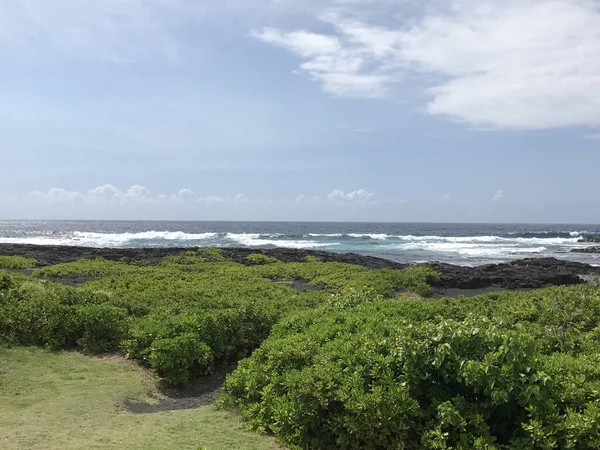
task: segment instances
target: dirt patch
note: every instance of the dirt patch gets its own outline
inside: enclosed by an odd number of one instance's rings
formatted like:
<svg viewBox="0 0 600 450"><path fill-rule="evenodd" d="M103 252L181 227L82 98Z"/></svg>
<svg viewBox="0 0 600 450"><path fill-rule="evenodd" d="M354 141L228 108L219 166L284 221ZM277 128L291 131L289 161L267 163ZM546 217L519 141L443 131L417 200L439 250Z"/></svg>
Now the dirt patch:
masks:
<svg viewBox="0 0 600 450"><path fill-rule="evenodd" d="M32 268L28 269L17 269L3 268L5 269L1 269L1 270L9 272L22 274L25 275L30 276L34 273L36 269Z"/></svg>
<svg viewBox="0 0 600 450"><path fill-rule="evenodd" d="M235 363L216 371L213 375L200 378L189 383L184 389L180 389L162 388L158 396L154 394L149 394L150 402L142 402L130 400L125 400L124 405L128 411L134 414L147 414L179 410L194 409L199 407L212 405L215 401L217 396L222 390L223 384L227 375L235 370L237 363Z"/></svg>
<svg viewBox="0 0 600 450"><path fill-rule="evenodd" d="M276 284L281 284L290 287L294 289L299 290L320 291L325 289L321 286L312 285L309 281L303 278L297 278L292 280L271 280Z"/></svg>

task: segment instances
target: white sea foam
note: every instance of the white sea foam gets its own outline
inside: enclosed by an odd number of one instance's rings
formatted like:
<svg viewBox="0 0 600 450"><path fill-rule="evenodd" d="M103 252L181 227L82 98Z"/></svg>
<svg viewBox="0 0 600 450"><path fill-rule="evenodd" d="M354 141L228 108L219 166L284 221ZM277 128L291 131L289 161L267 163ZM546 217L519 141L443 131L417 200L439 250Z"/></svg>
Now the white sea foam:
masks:
<svg viewBox="0 0 600 450"><path fill-rule="evenodd" d="M251 247L274 246L282 248L289 248L304 249L328 247L339 245L339 243L320 243L308 240L288 240L264 239L265 235L244 233L240 234L232 233L227 233L224 238L239 244Z"/></svg>
<svg viewBox="0 0 600 450"><path fill-rule="evenodd" d="M545 247L522 248L516 247L496 247L488 248L481 247L475 248L462 249L458 251L459 255L474 257L505 257L509 258L520 255L541 254L546 251Z"/></svg>
<svg viewBox="0 0 600 450"><path fill-rule="evenodd" d="M35 236L33 237L20 237L16 238L12 237L0 237L0 243L7 244L18 244L41 245L62 245L66 246L83 245L72 240L70 237L49 237Z"/></svg>
<svg viewBox="0 0 600 450"><path fill-rule="evenodd" d="M348 234L349 237L358 238L368 238L378 240L385 240L392 236L385 234L376 234L378 233L373 234L363 233L365 234L353 233L352 234Z"/></svg>
<svg viewBox="0 0 600 450"><path fill-rule="evenodd" d="M469 243L484 244L499 244L503 245L510 244L528 246L537 245L535 246L546 245L563 245L576 243L578 239L570 238L507 238L496 236L477 236L455 237L429 236L419 236L407 235L405 236L397 236L401 241L428 242Z"/></svg>
<svg viewBox="0 0 600 450"><path fill-rule="evenodd" d="M443 254L476 257L486 257L513 256L529 254L540 254L546 251L548 247L542 246L527 246L501 244L491 245L483 245L479 243L441 242L430 242L420 241L418 242L409 242L401 244L394 244L391 248L402 251L412 251Z"/></svg>
<svg viewBox="0 0 600 450"><path fill-rule="evenodd" d="M104 239L117 242L126 242L134 240L199 240L214 239L218 237L218 233L204 233L194 234L178 231L174 232L162 231L146 231L148 232L128 233L117 233L113 234L109 233L75 232L73 234L73 239L92 240L96 240L100 241Z"/></svg>
<svg viewBox="0 0 600 450"><path fill-rule="evenodd" d="M44 236L20 237L16 238L0 237L0 243L22 244L45 245L90 246L93 247L117 247L135 243L137 241L207 241L219 238L218 233L207 233L193 234L181 232L151 231L135 233L108 233L80 232L76 231L71 234Z"/></svg>
<svg viewBox="0 0 600 450"><path fill-rule="evenodd" d="M315 233L311 233L307 235L304 236L307 237L341 237L344 235L340 233L324 234Z"/></svg>

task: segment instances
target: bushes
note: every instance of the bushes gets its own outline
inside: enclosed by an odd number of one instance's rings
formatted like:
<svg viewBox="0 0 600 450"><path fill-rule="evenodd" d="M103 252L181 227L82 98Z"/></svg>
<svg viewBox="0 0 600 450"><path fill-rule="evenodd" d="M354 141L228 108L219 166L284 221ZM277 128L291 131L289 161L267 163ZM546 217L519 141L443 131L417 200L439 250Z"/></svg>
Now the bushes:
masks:
<svg viewBox="0 0 600 450"><path fill-rule="evenodd" d="M129 357L142 361L171 384L185 383L188 379L210 371L215 366L247 355L263 342L280 319L292 313L318 307L328 310L346 308L406 289L423 288L431 273L421 269L402 271L368 270L359 266L337 263L324 263L316 259L301 263L286 264L260 254L250 255L249 265L226 261L219 249L201 249L166 258L154 266L124 261L109 261L101 258L82 260L43 268L37 271L34 278L17 275L5 275L0 278L0 340L16 344L47 346L53 348L76 348L97 353L123 350ZM327 288L320 291L301 291L272 281L276 279L292 279L301 278ZM86 278L91 280L76 288L48 282L62 278Z"/></svg>
<svg viewBox="0 0 600 450"><path fill-rule="evenodd" d="M38 263L38 261L34 259L20 256L0 256L0 269L27 269L35 267Z"/></svg>
<svg viewBox="0 0 600 450"><path fill-rule="evenodd" d="M246 257L246 261L247 260L252 263L257 264L268 264L280 262L277 258L272 257L259 253L255 253Z"/></svg>
<svg viewBox="0 0 600 450"><path fill-rule="evenodd" d="M294 448L419 449L533 449L560 448L599 449L600 387L600 356L599 321L600 293L589 285L525 293L493 294L476 298L425 303L417 301L369 301L354 294L346 298L360 301L333 302L330 306L286 318L274 327L271 337L226 380L224 402L237 406L253 428L272 433ZM578 330L577 345L549 346L545 341L561 315L570 329Z"/></svg>
<svg viewBox="0 0 600 450"><path fill-rule="evenodd" d="M102 353L114 351L118 349L121 341L125 336L128 328L128 322L127 311L121 308L109 305L96 305L95 304L80 306L77 310L77 324L80 331L80 336L77 340L78 346L85 350L96 353Z"/></svg>
<svg viewBox="0 0 600 450"><path fill-rule="evenodd" d="M249 308L239 308L219 311L206 311L202 313L188 313L171 316L164 316L160 314L152 314L138 321L131 327L129 338L123 342L125 352L130 357L144 361L170 384L178 385L183 384L193 377L209 373L215 364L221 364L238 357L247 355L249 351L257 347L267 336L278 315L272 311ZM198 348L204 349L200 353Z"/></svg>
<svg viewBox="0 0 600 450"><path fill-rule="evenodd" d="M69 304L73 299L63 295L69 291L38 283L26 282L9 292L5 291L0 307L0 342L12 344L46 346L53 349L70 348L78 347L84 350L99 353L117 350L120 342L127 330L127 315L125 310L109 305Z"/></svg>
<svg viewBox="0 0 600 450"><path fill-rule="evenodd" d="M186 333L176 337L170 338L159 339L153 342L152 348L149 354L149 363L154 370L170 384L177 386L183 385L196 376L208 374L213 362L213 354L210 348L194 333Z"/></svg>

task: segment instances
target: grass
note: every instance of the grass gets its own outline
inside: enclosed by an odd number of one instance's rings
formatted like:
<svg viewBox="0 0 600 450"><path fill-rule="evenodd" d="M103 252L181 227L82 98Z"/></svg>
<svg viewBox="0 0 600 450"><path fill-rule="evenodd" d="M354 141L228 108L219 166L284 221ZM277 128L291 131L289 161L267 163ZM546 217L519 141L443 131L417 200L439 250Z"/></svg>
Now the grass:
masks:
<svg viewBox="0 0 600 450"><path fill-rule="evenodd" d="M122 407L124 399L141 400L157 389L156 380L151 374L134 363L118 357L94 358L71 352L50 352L39 348L22 347L9 349L0 347L0 448L8 450L27 449L174 449L279 449L283 448L273 439L247 431L237 415L210 407L152 414L134 415Z"/></svg>

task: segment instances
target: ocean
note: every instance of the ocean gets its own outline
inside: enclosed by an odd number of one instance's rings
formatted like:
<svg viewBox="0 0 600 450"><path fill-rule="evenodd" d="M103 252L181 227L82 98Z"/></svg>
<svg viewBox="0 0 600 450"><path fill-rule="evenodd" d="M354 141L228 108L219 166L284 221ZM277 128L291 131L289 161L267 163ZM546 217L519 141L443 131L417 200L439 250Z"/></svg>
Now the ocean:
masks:
<svg viewBox="0 0 600 450"><path fill-rule="evenodd" d="M205 222L108 221L0 221L0 243L105 247L231 247L312 249L339 252L352 252L380 257L402 262L437 261L470 266L534 257L553 257L600 265L600 254L571 253L572 249L594 245L577 242L583 236L600 236L600 225L451 224L415 223L361 223Z"/></svg>

